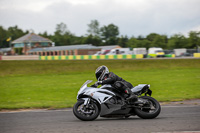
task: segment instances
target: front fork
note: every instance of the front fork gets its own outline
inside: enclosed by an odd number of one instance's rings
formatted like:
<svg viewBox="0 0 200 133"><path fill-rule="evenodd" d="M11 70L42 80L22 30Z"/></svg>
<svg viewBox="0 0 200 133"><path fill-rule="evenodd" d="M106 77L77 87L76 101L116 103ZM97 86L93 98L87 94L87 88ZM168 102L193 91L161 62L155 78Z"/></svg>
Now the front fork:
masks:
<svg viewBox="0 0 200 133"><path fill-rule="evenodd" d="M87 108L90 102L90 98L83 98L84 100L84 106Z"/></svg>
<svg viewBox="0 0 200 133"><path fill-rule="evenodd" d="M84 110L91 109L94 107L92 105L91 107L91 102L94 102L94 100L90 98L82 98L79 100L83 100L84 101L83 106Z"/></svg>

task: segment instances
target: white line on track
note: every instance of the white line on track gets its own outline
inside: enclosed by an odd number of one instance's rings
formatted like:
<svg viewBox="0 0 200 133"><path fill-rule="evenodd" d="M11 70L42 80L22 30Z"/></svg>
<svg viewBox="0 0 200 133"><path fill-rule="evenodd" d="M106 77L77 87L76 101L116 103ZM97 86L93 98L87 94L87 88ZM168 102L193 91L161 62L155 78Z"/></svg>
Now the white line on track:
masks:
<svg viewBox="0 0 200 133"><path fill-rule="evenodd" d="M47 112L45 113L50 112L57 112L61 111L59 112L66 111L72 111L72 109L70 108L66 109L59 109L55 110L41 109L27 110L21 110L17 111L19 110L13 111L4 111L0 112L0 114L5 113L19 113L32 112L37 112L35 113L40 112Z"/></svg>

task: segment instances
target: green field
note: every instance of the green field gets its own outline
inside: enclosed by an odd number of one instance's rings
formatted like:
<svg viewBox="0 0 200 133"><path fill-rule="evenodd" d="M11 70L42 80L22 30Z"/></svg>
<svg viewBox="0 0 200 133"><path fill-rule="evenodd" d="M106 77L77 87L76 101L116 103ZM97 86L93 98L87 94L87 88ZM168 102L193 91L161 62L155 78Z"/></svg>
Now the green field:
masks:
<svg viewBox="0 0 200 133"><path fill-rule="evenodd" d="M95 76L94 73L97 67L101 65L106 65L110 70L134 85L146 83L151 85L151 88L153 92L153 97L160 101L175 101L200 98L200 59L156 59L158 60L150 59L144 59L142 60L87 60L65 61L0 61L0 109L8 109L31 108L61 108L72 107L76 100L76 94L82 84L88 79L95 80Z"/></svg>

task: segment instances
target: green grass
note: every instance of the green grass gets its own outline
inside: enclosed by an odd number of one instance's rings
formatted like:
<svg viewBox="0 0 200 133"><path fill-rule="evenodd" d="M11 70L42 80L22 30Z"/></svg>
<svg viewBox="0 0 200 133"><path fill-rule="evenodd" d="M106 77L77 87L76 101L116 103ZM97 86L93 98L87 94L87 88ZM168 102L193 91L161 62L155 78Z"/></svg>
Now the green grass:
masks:
<svg viewBox="0 0 200 133"><path fill-rule="evenodd" d="M36 108L59 108L72 107L76 100L76 94L82 84L89 79L95 80L95 76L94 73L97 67L101 65L106 65L113 72L130 82L134 85L146 83L151 85L151 88L153 92L153 97L160 101L178 101L188 99L193 99L200 98L200 59L190 59L154 60L148 59L150 60L96 60L62 61L0 61L0 109Z"/></svg>

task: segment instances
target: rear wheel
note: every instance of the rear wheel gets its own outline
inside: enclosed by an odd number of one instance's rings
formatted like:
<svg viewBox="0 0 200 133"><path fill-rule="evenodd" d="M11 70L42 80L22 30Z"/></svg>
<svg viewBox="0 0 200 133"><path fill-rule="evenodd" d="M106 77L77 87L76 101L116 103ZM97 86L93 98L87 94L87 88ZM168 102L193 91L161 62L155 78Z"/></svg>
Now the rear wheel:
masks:
<svg viewBox="0 0 200 133"><path fill-rule="evenodd" d="M84 105L84 101L79 101L74 105L73 110L73 112L76 117L81 120L86 121L90 121L95 120L98 116L100 112L99 113L99 109L96 103L94 102L89 103L86 108L86 105Z"/></svg>
<svg viewBox="0 0 200 133"><path fill-rule="evenodd" d="M152 119L156 117L160 114L161 108L161 107L158 101L155 99L151 97L147 96L143 96L139 98L146 100L147 100L147 103L136 108L134 108L134 111L136 114L137 115L141 118L146 119Z"/></svg>

